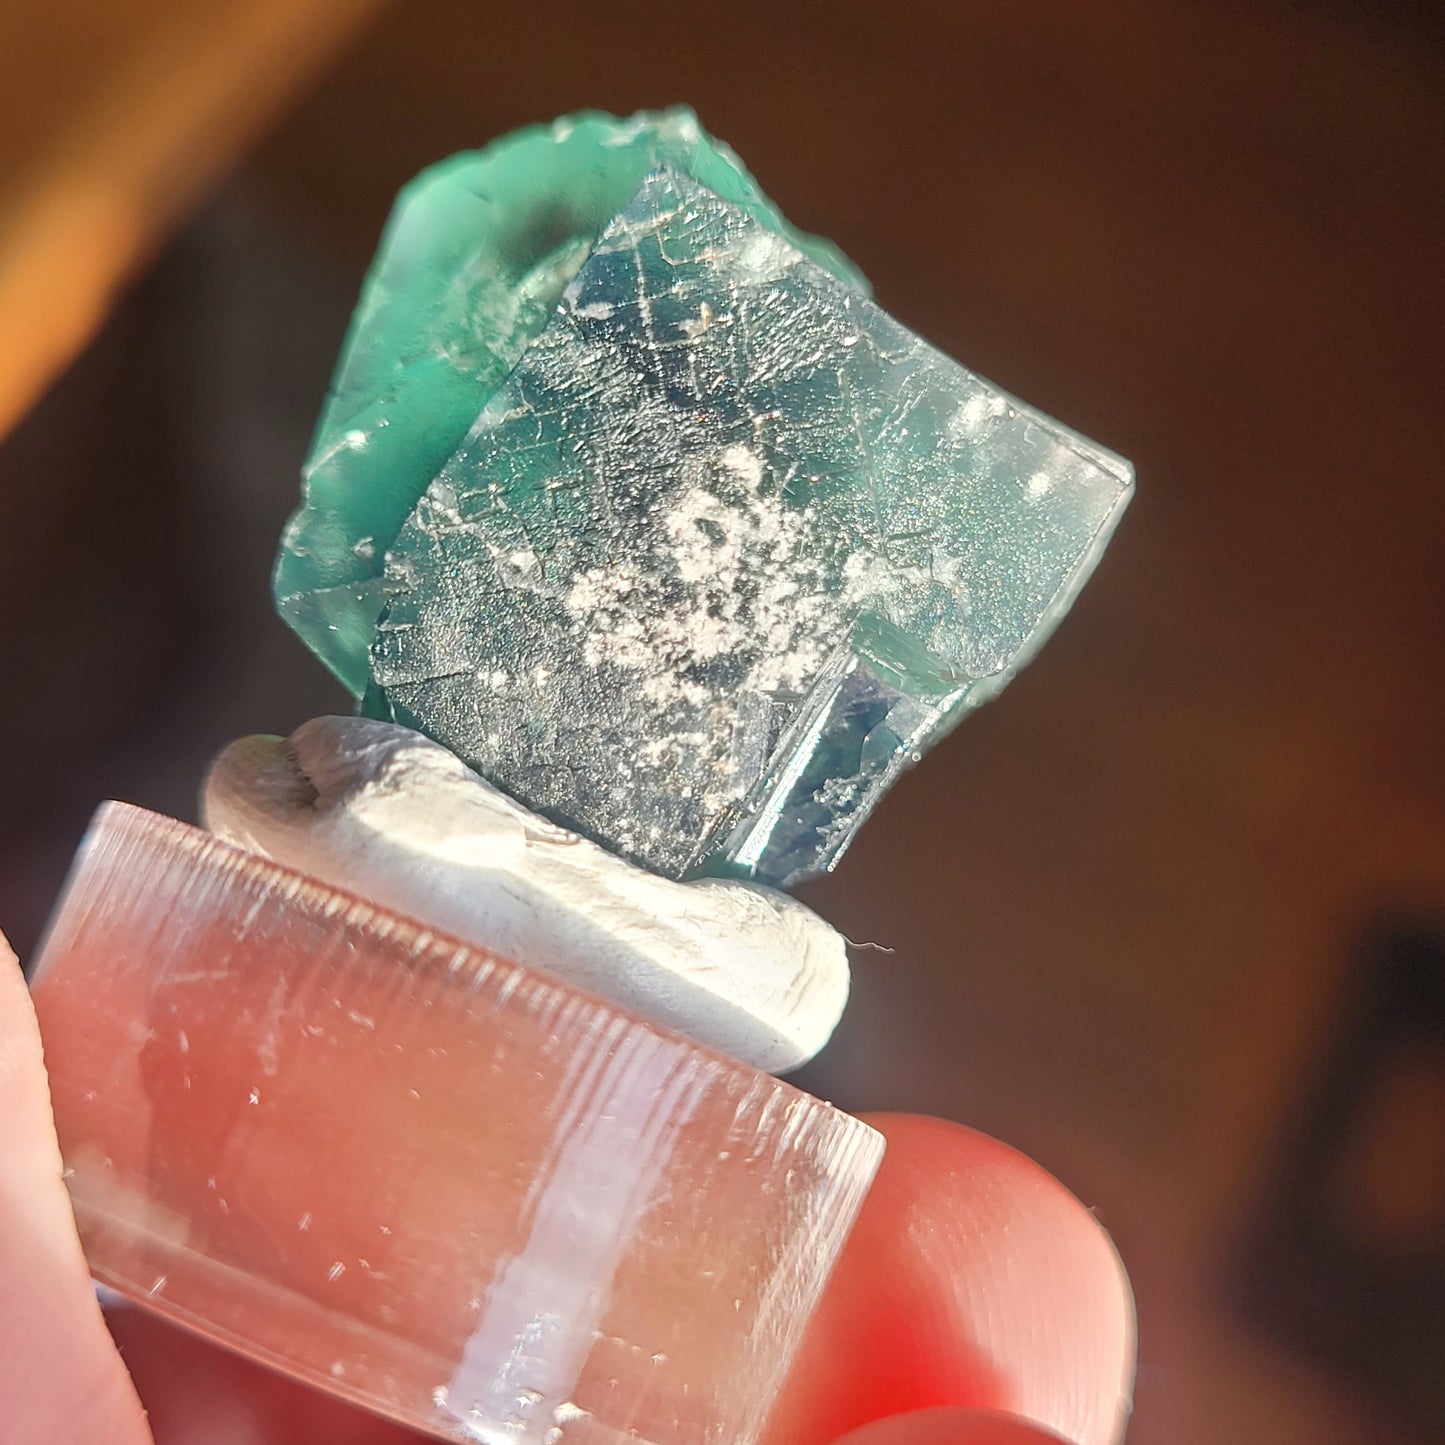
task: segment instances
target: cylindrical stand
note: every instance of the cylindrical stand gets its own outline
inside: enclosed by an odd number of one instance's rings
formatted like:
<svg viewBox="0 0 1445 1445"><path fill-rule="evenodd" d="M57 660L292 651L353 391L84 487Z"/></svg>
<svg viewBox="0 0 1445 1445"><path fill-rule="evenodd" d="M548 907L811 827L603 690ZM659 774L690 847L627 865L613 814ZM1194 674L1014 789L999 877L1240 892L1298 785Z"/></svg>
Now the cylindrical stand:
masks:
<svg viewBox="0 0 1445 1445"><path fill-rule="evenodd" d="M602 1002L154 814L112 803L99 812L51 927L34 983L67 1175L85 1247L96 1279L174 1320L315 1385L443 1438L524 1445L745 1445L756 1438L881 1157L882 1140L862 1123L806 1094Z"/></svg>

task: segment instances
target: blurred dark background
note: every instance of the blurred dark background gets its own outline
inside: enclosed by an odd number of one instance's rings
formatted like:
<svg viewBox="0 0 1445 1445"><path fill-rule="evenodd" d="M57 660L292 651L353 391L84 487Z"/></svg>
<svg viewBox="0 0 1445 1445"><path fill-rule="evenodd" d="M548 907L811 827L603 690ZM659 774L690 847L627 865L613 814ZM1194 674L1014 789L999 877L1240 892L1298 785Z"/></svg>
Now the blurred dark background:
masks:
<svg viewBox="0 0 1445 1445"><path fill-rule="evenodd" d="M834 1044L799 1080L846 1106L939 1112L1012 1140L1062 1177L1112 1230L1136 1281L1142 1347L1131 1445L1323 1445L1445 1438L1445 488L1441 488L1445 29L1434 6L1273 0L956 3L526 6L435 0L335 5L321 29L304 29L305 4L219 3L154 47L143 25L199 6L54 3L23 66L11 47L0 223L0 349L38 385L86 330L82 290L109 318L0 446L0 922L29 956L92 806L116 796L188 818L209 755L245 731L282 731L345 700L269 610L269 563L351 303L395 189L426 162L568 109L691 102L798 224L833 237L866 269L885 307L965 363L1136 461L1139 494L1096 578L1037 664L897 787L837 873L805 896L851 937L889 946L857 955L855 1000ZM24 231L55 174L83 175L127 176L134 208L70 208L72 251ZM171 150L145 137L174 66L192 67L170 108ZM74 122L117 56L130 66L88 132ZM132 51L93 32L110 9L142 27ZM228 86L191 106L206 73L230 65ZM150 160L125 170L132 136ZM63 146L42 123L64 110ZM12 25L43 12L13 0Z"/></svg>

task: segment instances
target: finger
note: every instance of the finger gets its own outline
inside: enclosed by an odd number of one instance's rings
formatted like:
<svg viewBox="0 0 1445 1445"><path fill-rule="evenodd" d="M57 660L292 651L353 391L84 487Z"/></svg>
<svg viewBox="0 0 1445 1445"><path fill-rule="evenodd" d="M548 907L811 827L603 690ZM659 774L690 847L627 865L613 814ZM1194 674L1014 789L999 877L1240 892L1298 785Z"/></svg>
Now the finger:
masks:
<svg viewBox="0 0 1445 1445"><path fill-rule="evenodd" d="M148 1445L151 1438L134 1388L106 1330L82 1254L64 1184L37 1027L24 981L12 952L0 936L0 1193L0 1278L5 1286L0 1318L0 1397L7 1445L49 1445L58 1440L102 1440L120 1445Z"/></svg>
<svg viewBox="0 0 1445 1445"><path fill-rule="evenodd" d="M904 1411L955 1405L1017 1414L1081 1445L1106 1445L1119 1437L1127 1411L1134 1352L1133 1308L1128 1283L1112 1244L1090 1214L1056 1181L1019 1153L974 1131L939 1120L887 1115L870 1119L888 1137L888 1154L810 1330L769 1434L770 1445L821 1445L865 1423Z"/></svg>
<svg viewBox="0 0 1445 1445"><path fill-rule="evenodd" d="M1015 1416L990 1412L968 1411L944 1408L888 1417L851 1433L834 1445L1067 1445L1059 1437Z"/></svg>

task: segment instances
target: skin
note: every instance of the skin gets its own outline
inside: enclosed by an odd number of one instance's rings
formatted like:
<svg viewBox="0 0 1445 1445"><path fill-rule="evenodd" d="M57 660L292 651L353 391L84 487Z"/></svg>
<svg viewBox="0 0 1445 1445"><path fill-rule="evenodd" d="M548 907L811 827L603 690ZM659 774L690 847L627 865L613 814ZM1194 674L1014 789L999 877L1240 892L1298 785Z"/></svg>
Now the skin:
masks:
<svg viewBox="0 0 1445 1445"><path fill-rule="evenodd" d="M1128 1283L1111 1243L1085 1208L1031 1161L982 1134L936 1119L877 1114L869 1120L889 1138L886 1161L817 1314L764 1445L1108 1445L1122 1436L1134 1364L1134 1317ZM103 1440L118 1445L292 1445L323 1440L341 1445L402 1445L422 1437L282 1379L127 1306L103 1316L90 1282L65 1193L36 1024L20 971L0 939L0 1280L0 1411L9 1445L53 1445L72 1440Z"/></svg>

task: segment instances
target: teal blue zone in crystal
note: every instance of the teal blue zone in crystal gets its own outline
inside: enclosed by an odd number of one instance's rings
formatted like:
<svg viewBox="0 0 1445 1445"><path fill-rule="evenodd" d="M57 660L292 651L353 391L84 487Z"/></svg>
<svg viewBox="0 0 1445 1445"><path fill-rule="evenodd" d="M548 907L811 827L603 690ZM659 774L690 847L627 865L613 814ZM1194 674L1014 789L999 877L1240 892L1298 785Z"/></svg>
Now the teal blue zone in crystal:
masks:
<svg viewBox="0 0 1445 1445"><path fill-rule="evenodd" d="M1133 482L1130 466L932 349L757 216L676 167L655 167L594 243L544 328L531 340L395 536L387 554L367 709L424 730L524 802L662 874L737 871L784 885L831 867L889 783L971 707L997 693L1068 609L1125 505Z"/></svg>
<svg viewBox="0 0 1445 1445"><path fill-rule="evenodd" d="M516 132L480 152L459 155L426 171L401 192L364 288L306 464L304 501L285 531L275 573L276 602L283 617L356 697L368 686L368 649L384 598L381 582L386 553L424 490L454 451L498 385L545 325L600 234L650 170L662 163L676 168L800 248L853 289L867 285L835 247L790 229L730 150L704 134L691 112L680 108L621 120L592 112Z"/></svg>

